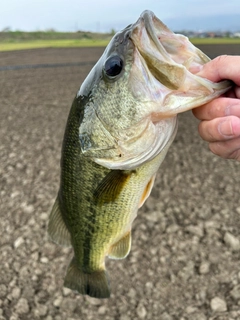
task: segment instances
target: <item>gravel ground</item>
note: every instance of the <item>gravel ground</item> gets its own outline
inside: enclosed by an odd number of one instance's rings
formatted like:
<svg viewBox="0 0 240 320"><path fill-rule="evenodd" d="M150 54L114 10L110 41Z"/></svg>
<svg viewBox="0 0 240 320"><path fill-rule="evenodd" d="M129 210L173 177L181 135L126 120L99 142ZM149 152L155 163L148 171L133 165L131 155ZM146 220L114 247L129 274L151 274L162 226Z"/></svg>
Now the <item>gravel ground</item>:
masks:
<svg viewBox="0 0 240 320"><path fill-rule="evenodd" d="M0 243L0 320L20 320L35 319L58 320L89 319L124 320L140 319L181 320L223 320L240 319L240 275L239 268L240 238L239 163L224 160L212 155L197 133L197 121L190 112L180 116L178 134L158 174L154 188L145 205L139 210L139 214L133 226L133 243L130 255L123 261L106 261L111 279L112 294L109 300L100 300L78 295L63 287L64 274L72 255L71 249L62 248L49 241L46 231L48 216L58 190L60 150L66 119L74 96L90 69L89 66L37 69L25 69L0 72L0 134L1 138L0 153L0 195L0 230L1 234ZM92 61L98 59L103 49L56 49L32 50L13 53L0 53L0 66L10 65L65 62ZM237 53L237 46L208 47L204 51L211 56L222 53Z"/></svg>

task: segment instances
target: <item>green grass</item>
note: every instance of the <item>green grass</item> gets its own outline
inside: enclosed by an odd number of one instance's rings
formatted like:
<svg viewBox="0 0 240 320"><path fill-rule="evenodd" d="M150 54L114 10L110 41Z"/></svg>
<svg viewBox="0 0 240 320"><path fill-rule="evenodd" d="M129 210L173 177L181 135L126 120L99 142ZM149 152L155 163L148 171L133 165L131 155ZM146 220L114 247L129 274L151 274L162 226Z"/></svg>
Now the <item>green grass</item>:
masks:
<svg viewBox="0 0 240 320"><path fill-rule="evenodd" d="M240 44L240 38L191 38L190 40L194 45L203 44Z"/></svg>
<svg viewBox="0 0 240 320"><path fill-rule="evenodd" d="M8 43L10 42L0 42L0 51L7 51L22 50L27 49L48 48L59 48L64 47L62 48L79 47L91 47L104 46L104 47L108 44L109 40L101 40L83 39L77 40L79 39L66 39L62 40L37 40L18 42Z"/></svg>
<svg viewBox="0 0 240 320"><path fill-rule="evenodd" d="M27 32L17 31L11 32L0 32L0 51L10 51L27 49L44 48L57 48L64 47L62 48L75 47L86 47L101 46L105 47L109 42L114 33L114 32L106 34L95 33L87 32L82 31L73 33L48 31L49 32ZM191 42L196 45L205 44L240 44L240 38L190 38Z"/></svg>

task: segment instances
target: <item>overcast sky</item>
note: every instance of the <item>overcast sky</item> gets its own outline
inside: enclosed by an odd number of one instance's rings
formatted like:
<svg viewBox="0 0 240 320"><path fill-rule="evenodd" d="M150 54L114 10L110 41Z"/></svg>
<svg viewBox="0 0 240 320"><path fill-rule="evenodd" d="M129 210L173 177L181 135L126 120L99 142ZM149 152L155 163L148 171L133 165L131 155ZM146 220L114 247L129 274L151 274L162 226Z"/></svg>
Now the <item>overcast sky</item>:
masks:
<svg viewBox="0 0 240 320"><path fill-rule="evenodd" d="M60 31L71 31L84 30L106 32L112 29L119 30L136 21L142 11L146 9L152 10L157 16L171 28L186 29L195 29L202 25L202 30L209 27L217 15L222 16L216 21L219 25L219 29L238 28L237 24L239 19L239 31L240 29L240 0L137 0L36 0L0 0L1 4L0 9L0 30L9 27L13 30L22 30L29 31L53 29ZM230 15L235 15L236 21L234 25Z"/></svg>

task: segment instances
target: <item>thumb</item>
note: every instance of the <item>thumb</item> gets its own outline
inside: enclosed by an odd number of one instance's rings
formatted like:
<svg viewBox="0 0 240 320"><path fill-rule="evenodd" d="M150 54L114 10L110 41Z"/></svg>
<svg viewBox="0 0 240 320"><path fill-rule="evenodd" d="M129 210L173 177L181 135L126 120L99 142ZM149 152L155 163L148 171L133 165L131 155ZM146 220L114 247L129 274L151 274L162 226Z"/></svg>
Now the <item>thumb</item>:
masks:
<svg viewBox="0 0 240 320"><path fill-rule="evenodd" d="M208 79L214 82L218 82L224 80L231 80L239 86L240 86L240 56L234 56L222 55L210 61L201 67L201 69L195 74L197 75Z"/></svg>

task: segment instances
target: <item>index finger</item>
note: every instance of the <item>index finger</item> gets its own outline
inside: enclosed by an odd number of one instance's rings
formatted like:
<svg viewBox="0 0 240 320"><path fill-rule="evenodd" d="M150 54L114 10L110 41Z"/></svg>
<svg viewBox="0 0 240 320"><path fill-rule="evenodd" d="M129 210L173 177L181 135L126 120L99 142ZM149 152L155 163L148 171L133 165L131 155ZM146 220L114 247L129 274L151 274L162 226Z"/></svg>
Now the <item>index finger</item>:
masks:
<svg viewBox="0 0 240 320"><path fill-rule="evenodd" d="M200 107L196 108L192 110L193 114L200 120L210 120L215 118L228 116L232 115L236 116L240 118L240 100L226 97L219 97Z"/></svg>
<svg viewBox="0 0 240 320"><path fill-rule="evenodd" d="M240 56L221 55L214 59L204 65L203 66L201 70L197 73L197 75L208 79L214 82L218 82L226 79L231 80L239 86L240 86Z"/></svg>

